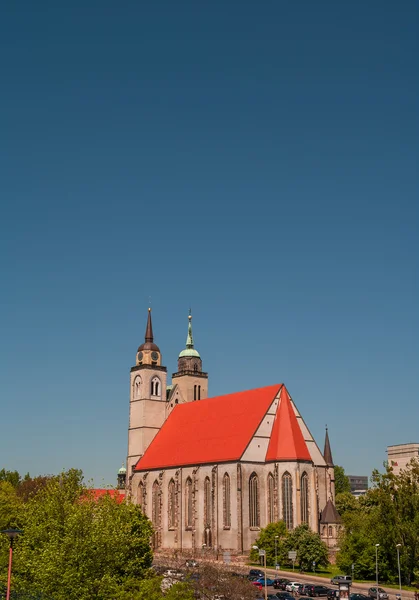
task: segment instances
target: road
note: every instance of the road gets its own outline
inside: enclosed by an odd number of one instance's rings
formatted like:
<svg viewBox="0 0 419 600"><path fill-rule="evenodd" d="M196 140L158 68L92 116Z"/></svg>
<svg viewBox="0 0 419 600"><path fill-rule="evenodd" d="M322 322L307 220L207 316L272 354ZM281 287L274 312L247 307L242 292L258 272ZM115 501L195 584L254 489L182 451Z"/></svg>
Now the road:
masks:
<svg viewBox="0 0 419 600"><path fill-rule="evenodd" d="M297 571L276 571L273 569L267 569L268 577L274 578L276 577L289 579L292 581L297 581L303 583L310 583L322 585L325 585L333 589L338 589L338 586L330 585L330 579L309 574L301 574ZM359 592L367 595L369 588L376 585L373 583L354 583L351 587L351 593ZM381 584L379 584L389 595L389 600L395 600L395 596L399 592L393 588L388 588ZM402 590L402 600L407 599L414 599L414 592L406 591ZM275 593L279 590L275 590L272 588L268 588L268 593Z"/></svg>

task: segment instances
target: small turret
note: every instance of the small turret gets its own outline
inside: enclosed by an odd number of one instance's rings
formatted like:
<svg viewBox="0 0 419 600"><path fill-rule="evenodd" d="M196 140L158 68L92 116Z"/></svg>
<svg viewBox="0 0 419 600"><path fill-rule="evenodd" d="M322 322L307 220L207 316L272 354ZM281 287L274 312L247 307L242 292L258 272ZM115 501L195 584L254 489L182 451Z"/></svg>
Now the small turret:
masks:
<svg viewBox="0 0 419 600"><path fill-rule="evenodd" d="M117 481L117 489L122 490L124 490L126 486L126 474L127 472L123 462L121 467L118 472Z"/></svg>

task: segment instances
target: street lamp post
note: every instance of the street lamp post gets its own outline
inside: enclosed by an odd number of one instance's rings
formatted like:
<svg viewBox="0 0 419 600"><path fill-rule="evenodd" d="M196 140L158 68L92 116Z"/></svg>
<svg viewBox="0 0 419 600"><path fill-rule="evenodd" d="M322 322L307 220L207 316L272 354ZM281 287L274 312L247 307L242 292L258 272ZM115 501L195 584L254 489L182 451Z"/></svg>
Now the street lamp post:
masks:
<svg viewBox="0 0 419 600"><path fill-rule="evenodd" d="M396 545L397 552L398 566L399 587L400 600L401 600L402 587L401 584L401 577L400 558L400 547L402 546L400 543Z"/></svg>
<svg viewBox="0 0 419 600"><path fill-rule="evenodd" d="M277 534L275 537L275 570L277 570L277 542L279 537Z"/></svg>
<svg viewBox="0 0 419 600"><path fill-rule="evenodd" d="M265 600L267 600L267 574L266 555L266 551L259 548L258 546L254 545L252 548L259 551L259 556L262 556L264 560L264 594Z"/></svg>
<svg viewBox="0 0 419 600"><path fill-rule="evenodd" d="M14 528L3 530L0 532L8 536L10 544L9 555L8 575L6 600L10 600L11 577L12 570L13 544L14 540L18 535L22 533L22 531Z"/></svg>
<svg viewBox="0 0 419 600"><path fill-rule="evenodd" d="M377 600L378 600L379 596L378 589L378 549L380 545L381 544L375 544L376 552L376 580L377 596Z"/></svg>

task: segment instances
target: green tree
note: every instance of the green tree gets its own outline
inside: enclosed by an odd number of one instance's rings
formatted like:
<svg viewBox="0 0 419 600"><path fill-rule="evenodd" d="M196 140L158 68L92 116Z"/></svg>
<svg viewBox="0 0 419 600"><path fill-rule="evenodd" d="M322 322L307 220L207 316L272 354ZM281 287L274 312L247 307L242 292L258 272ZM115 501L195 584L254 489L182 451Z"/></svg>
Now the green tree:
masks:
<svg viewBox="0 0 419 600"><path fill-rule="evenodd" d="M260 534L254 545L266 551L266 561L267 565L275 565L275 539L276 541L277 554L278 564L284 564L287 560L287 549L286 544L287 532L285 524L282 520L277 522L269 524L269 525L261 530ZM251 549L250 558L252 562L259 562L259 557L258 550Z"/></svg>
<svg viewBox="0 0 419 600"><path fill-rule="evenodd" d="M4 468L0 470L0 482L8 482L15 488L17 488L21 480L20 474L16 471L11 471L5 470Z"/></svg>
<svg viewBox="0 0 419 600"><path fill-rule="evenodd" d="M350 492L350 485L349 478L345 475L345 471L343 467L339 466L334 466L335 486L335 495L346 492Z"/></svg>
<svg viewBox="0 0 419 600"><path fill-rule="evenodd" d="M106 599L115 597L134 582L143 578L147 573L152 561L152 554L149 543L152 530L150 523L138 507L127 502L118 503L117 499L107 494L97 500L83 484L81 471L71 470L51 479L25 502L21 504L17 516L17 523L24 532L16 541L14 568L15 586L20 589L41 592L58 600L86 600L91 598Z"/></svg>
<svg viewBox="0 0 419 600"><path fill-rule="evenodd" d="M15 525L19 506L20 503L14 486L8 481L0 481L0 530L6 529Z"/></svg>
<svg viewBox="0 0 419 600"><path fill-rule="evenodd" d="M342 492L336 494L335 502L335 506L340 516L341 516L348 511L355 511L359 510L359 503L358 498L354 497L350 492Z"/></svg>
<svg viewBox="0 0 419 600"><path fill-rule="evenodd" d="M287 543L288 550L293 550L297 551L297 560L301 569L306 570L311 570L313 561L316 563L316 567L327 567L329 563L328 556L328 550L326 545L320 538L319 534L313 531L309 528L308 524L304 523L297 527L288 534Z"/></svg>
<svg viewBox="0 0 419 600"><path fill-rule="evenodd" d="M379 575L380 581L397 581L398 572L396 544L401 544L400 556L402 580L407 584L419 579L419 574L416 566L419 562L419 461L412 461L397 477L389 466L384 473L374 472L372 478L373 486L364 497L359 498L357 510L346 511L342 515L345 531L341 541L337 561L339 568L347 570L351 563L355 563L355 573L358 577L374 579L375 575L375 545L379 543L378 552Z"/></svg>

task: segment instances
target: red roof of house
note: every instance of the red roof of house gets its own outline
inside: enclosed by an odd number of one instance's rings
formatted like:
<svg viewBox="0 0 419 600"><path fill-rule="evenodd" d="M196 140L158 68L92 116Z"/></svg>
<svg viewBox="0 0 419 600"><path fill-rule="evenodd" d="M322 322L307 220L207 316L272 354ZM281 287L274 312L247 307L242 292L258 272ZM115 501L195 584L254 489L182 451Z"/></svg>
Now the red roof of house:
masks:
<svg viewBox="0 0 419 600"><path fill-rule="evenodd" d="M97 500L105 495L109 495L111 497L116 499L118 503L122 503L125 498L125 491L120 492L119 490L111 489L107 489L89 488L86 492L86 497L90 498L94 500Z"/></svg>
<svg viewBox="0 0 419 600"><path fill-rule="evenodd" d="M311 460L311 457L291 403L290 398L285 386L281 386L280 401L276 415L266 456L266 461L289 460Z"/></svg>
<svg viewBox="0 0 419 600"><path fill-rule="evenodd" d="M144 454L139 460L135 468L138 471L210 463L237 461L243 454L281 388L281 383L271 386L183 404L176 406ZM266 460L311 459L284 386L285 394L281 391L281 397L286 399L280 402L273 427L272 436L276 441L270 443ZM281 443L280 437L285 437L285 442Z"/></svg>

